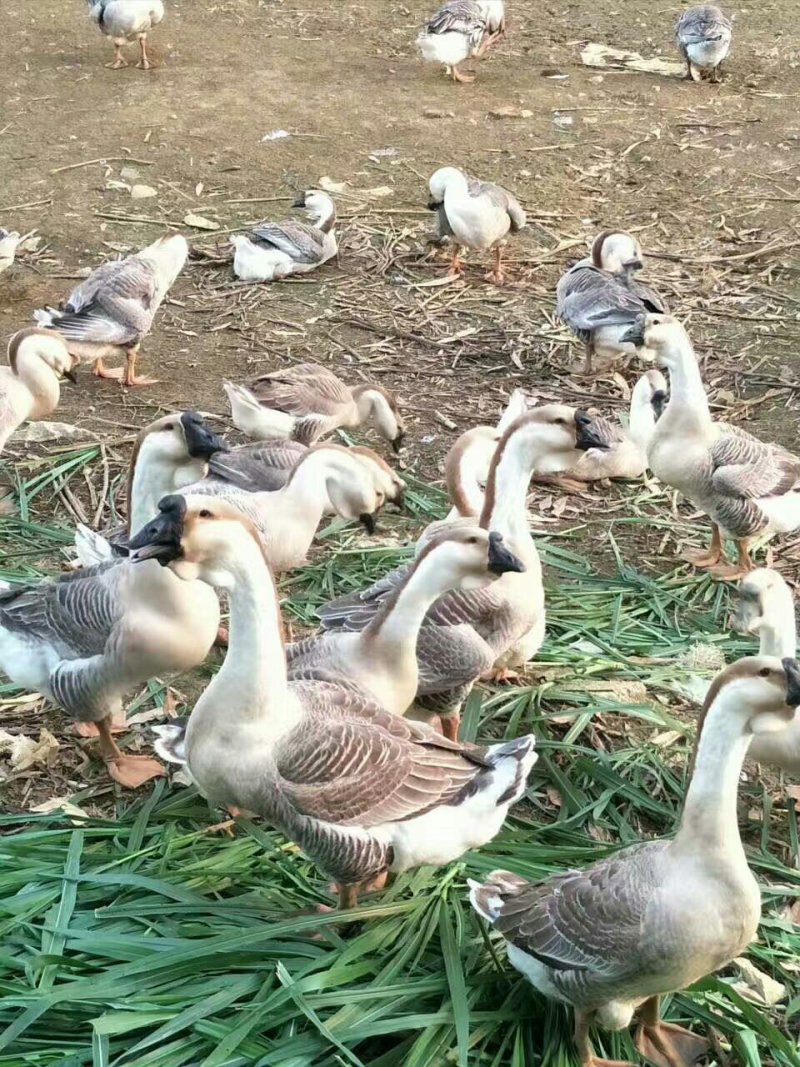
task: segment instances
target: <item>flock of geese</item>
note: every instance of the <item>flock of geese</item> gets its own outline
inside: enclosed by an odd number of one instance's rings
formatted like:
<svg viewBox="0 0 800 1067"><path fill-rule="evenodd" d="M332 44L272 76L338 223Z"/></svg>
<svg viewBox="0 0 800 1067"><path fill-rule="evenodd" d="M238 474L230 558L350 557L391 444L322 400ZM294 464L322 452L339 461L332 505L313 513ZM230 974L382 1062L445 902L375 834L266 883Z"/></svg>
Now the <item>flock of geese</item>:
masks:
<svg viewBox="0 0 800 1067"><path fill-rule="evenodd" d="M406 430L396 396L374 383L351 385L313 362L274 370L245 385L225 381L233 424L253 441L233 448L194 411L165 415L141 430L131 455L124 529L76 530L77 563L68 574L0 592L0 667L14 683L59 705L84 737L96 737L109 774L121 787L134 788L166 772L157 758L123 752L114 736L125 730L125 695L153 677L168 678L201 665L216 642L228 646L223 663L183 724L157 727L156 754L184 766L202 794L217 806L262 817L300 847L338 886L340 908L353 908L363 890L378 891L390 875L421 865L443 865L492 840L523 793L536 756L533 735L485 746L459 741L460 709L479 679L513 682L535 657L545 637L546 606L540 561L529 527L527 500L531 480L573 488L590 482L651 476L681 493L711 521L711 547L691 560L721 579L741 578L733 626L760 639L758 654L731 664L714 679L705 698L681 822L675 838L638 844L594 865L534 883L503 870L469 886L471 905L506 941L509 960L542 993L574 1008L576 1045L583 1067L611 1064L593 1054L589 1027L625 1028L638 1016L637 1048L663 1067L691 1064L709 1048L704 1038L660 1019L660 998L731 962L756 935L761 899L738 833L737 787L746 756L800 774L800 680L792 593L777 571L753 567L752 542L800 527L800 458L712 417L692 341L654 286L643 282L644 254L635 236L606 230L557 283L555 310L585 348L585 373L593 374L598 360L640 359L649 364L633 388L625 426L561 404L537 405L516 389L496 425L475 426L454 441L443 466L452 512L421 531L413 561L322 607L318 634L288 641L274 577L303 563L323 517L334 514L374 532L383 506L402 506L405 481L376 450L331 443L337 428L368 428L399 452ZM185 238L168 234L134 255L98 267L62 304L35 311L36 323L13 336L0 377L0 449L19 426L55 410L62 377L73 377L79 362L130 387L153 383L136 372L139 348L188 257ZM502 285L504 242L525 226L525 212L507 190L444 166L428 182L438 244L449 245L450 271L460 272L463 247L492 254L490 281ZM336 208L328 193L308 189L298 201L312 221L267 222L234 241L234 272L247 281L273 280L316 268L336 254ZM419 39L424 56L446 64L459 82L464 59L484 53L506 28L500 0L452 0L434 16ZM92 16L115 44L114 67L124 66L123 45L136 38L147 69L146 33L164 14L159 0L89 0ZM730 41L730 27L715 7L686 10L677 29L689 72L716 75ZM0 243L0 267L15 255L8 233ZM221 630L220 595L228 602L229 627ZM724 560L724 540L736 543L737 561Z"/></svg>

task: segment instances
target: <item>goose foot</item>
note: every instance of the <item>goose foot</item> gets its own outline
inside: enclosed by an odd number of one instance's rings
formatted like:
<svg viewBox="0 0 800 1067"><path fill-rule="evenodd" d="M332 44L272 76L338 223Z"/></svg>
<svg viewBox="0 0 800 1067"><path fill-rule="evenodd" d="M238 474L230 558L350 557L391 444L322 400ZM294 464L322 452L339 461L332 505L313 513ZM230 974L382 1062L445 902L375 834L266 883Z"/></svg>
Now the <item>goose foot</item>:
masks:
<svg viewBox="0 0 800 1067"><path fill-rule="evenodd" d="M165 768L157 761L149 757L128 755L120 752L118 756L107 758L106 763L110 776L123 787L134 789L139 787L151 779L165 775Z"/></svg>
<svg viewBox="0 0 800 1067"><path fill-rule="evenodd" d="M486 674L481 676L481 680L500 685L512 685L521 681L521 676L518 672L506 667L494 668Z"/></svg>
<svg viewBox="0 0 800 1067"><path fill-rule="evenodd" d="M100 736L97 725L91 721L77 721L73 723L72 730L76 736L86 739L94 739ZM127 728L125 721L118 722L112 721L110 728L111 734L120 734L126 732Z"/></svg>
<svg viewBox="0 0 800 1067"><path fill-rule="evenodd" d="M128 387L140 387L153 385L159 383L159 380L146 376L130 375L126 374L123 384Z"/></svg>
<svg viewBox="0 0 800 1067"><path fill-rule="evenodd" d="M675 1024L660 1022L653 1025L644 1024L639 1027L635 1040L635 1044L640 1053L648 1060L661 1067L691 1067L696 1061L709 1052L710 1042L701 1036Z"/></svg>
<svg viewBox="0 0 800 1067"><path fill-rule="evenodd" d="M136 64L137 69L148 70L152 69L153 65L149 61L146 50L146 34L141 36L140 34L139 41L141 56L140 60Z"/></svg>
<svg viewBox="0 0 800 1067"><path fill-rule="evenodd" d="M157 384L159 380L143 376L136 375L136 363L138 355L138 345L127 350L126 357L127 361L124 378L124 385L128 387L137 387Z"/></svg>
<svg viewBox="0 0 800 1067"><path fill-rule="evenodd" d="M458 276L462 275L465 269L460 257L460 246L454 246L451 257L448 274Z"/></svg>
<svg viewBox="0 0 800 1067"><path fill-rule="evenodd" d="M697 567L711 567L719 563L723 556L723 545L719 527L712 523L712 537L708 550L687 550L681 553L681 558Z"/></svg>
<svg viewBox="0 0 800 1067"><path fill-rule="evenodd" d="M574 1026L574 1039L578 1054L581 1067L635 1067L631 1062L603 1058L595 1056L592 1049L589 1034L590 1026L593 1021L594 1012L580 1012L576 1008Z"/></svg>
<svg viewBox="0 0 800 1067"><path fill-rule="evenodd" d="M153 69L153 66L145 56L136 63L136 69L149 70Z"/></svg>
<svg viewBox="0 0 800 1067"><path fill-rule="evenodd" d="M95 360L93 371L94 375L102 379L122 380L124 372L122 368L107 368L102 358Z"/></svg>
<svg viewBox="0 0 800 1067"><path fill-rule="evenodd" d="M587 488L587 483L566 476L554 475L538 475L534 474L532 481L536 484L549 485L573 493L583 493Z"/></svg>
<svg viewBox="0 0 800 1067"><path fill-rule="evenodd" d="M120 45L115 45L114 59L111 61L105 64L105 67L111 69L120 69L128 67L129 65L122 54Z"/></svg>
<svg viewBox="0 0 800 1067"><path fill-rule="evenodd" d="M457 713L450 715L440 715L441 733L446 739L453 742L457 742L460 724L460 715Z"/></svg>
<svg viewBox="0 0 800 1067"><path fill-rule="evenodd" d="M458 83L469 83L474 81L476 76L473 74L469 74L459 71L457 66L453 66L451 69L451 74L454 81Z"/></svg>
<svg viewBox="0 0 800 1067"><path fill-rule="evenodd" d="M735 564L724 561L707 567L709 575L717 579L729 581L737 581L754 569L750 562L744 564L741 562Z"/></svg>
<svg viewBox="0 0 800 1067"><path fill-rule="evenodd" d="M332 892L338 893L338 910L345 910L357 906L358 898L361 893L377 892L385 888L389 875L388 869L362 882L345 884L335 884L330 887Z"/></svg>
<svg viewBox="0 0 800 1067"><path fill-rule="evenodd" d="M236 820L232 818L216 824L206 827L203 832L209 834L222 833L231 838L235 837L234 829L236 825Z"/></svg>
<svg viewBox="0 0 800 1067"><path fill-rule="evenodd" d="M498 286L502 286L506 284L508 277L503 271L497 271L493 269L484 276L484 280L490 283Z"/></svg>

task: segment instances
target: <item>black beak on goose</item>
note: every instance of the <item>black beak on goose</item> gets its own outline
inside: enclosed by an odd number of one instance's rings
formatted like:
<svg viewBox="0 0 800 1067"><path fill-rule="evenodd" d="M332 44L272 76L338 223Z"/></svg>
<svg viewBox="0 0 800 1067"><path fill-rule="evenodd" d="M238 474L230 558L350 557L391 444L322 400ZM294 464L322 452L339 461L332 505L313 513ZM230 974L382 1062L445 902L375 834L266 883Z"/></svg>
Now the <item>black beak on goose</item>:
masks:
<svg viewBox="0 0 800 1067"><path fill-rule="evenodd" d="M597 449L608 450L608 442L597 431L594 418L586 412L578 411L575 415L576 441L576 448L580 450Z"/></svg>
<svg viewBox="0 0 800 1067"><path fill-rule="evenodd" d="M622 263L623 269L627 272L637 271L643 269L643 263L641 259L637 258L631 259Z"/></svg>
<svg viewBox="0 0 800 1067"><path fill-rule="evenodd" d="M663 413L668 402L668 394L663 390L656 390L651 397L651 405L656 421L660 418Z"/></svg>
<svg viewBox="0 0 800 1067"><path fill-rule="evenodd" d="M292 206L295 208L304 208L306 205L306 195L304 191L297 196L293 202Z"/></svg>
<svg viewBox="0 0 800 1067"><path fill-rule="evenodd" d="M633 344L638 347L642 346L645 342L644 331L644 319L638 319L635 323L630 326L625 332L620 335L619 340L620 342Z"/></svg>
<svg viewBox="0 0 800 1067"><path fill-rule="evenodd" d="M159 503L159 515L139 531L129 542L131 557L135 563L155 558L163 566L182 557L182 540L186 510L186 499L179 495L171 495L163 498Z"/></svg>
<svg viewBox="0 0 800 1067"><path fill-rule="evenodd" d="M787 678L787 689L786 704L790 707L796 707L800 706L800 664L796 659L787 657L782 660L782 664Z"/></svg>
<svg viewBox="0 0 800 1067"><path fill-rule="evenodd" d="M74 369L63 370L63 378L73 384L77 384L78 380Z"/></svg>
<svg viewBox="0 0 800 1067"><path fill-rule="evenodd" d="M181 420L184 430L189 455L193 458L208 458L215 453L229 450L227 443L207 426L200 415L193 411L186 411L181 416Z"/></svg>
<svg viewBox="0 0 800 1067"><path fill-rule="evenodd" d="M502 535L496 532L489 532L488 568L492 573L499 574L510 572L520 573L525 571L525 567L521 560L504 545Z"/></svg>
<svg viewBox="0 0 800 1067"><path fill-rule="evenodd" d="M405 435L405 431L399 431L392 440L392 447L395 454L399 454L403 446Z"/></svg>
<svg viewBox="0 0 800 1067"><path fill-rule="evenodd" d="M359 517L359 521L364 527L368 534L371 536L375 534L377 530L377 523L374 515L367 513L362 513Z"/></svg>

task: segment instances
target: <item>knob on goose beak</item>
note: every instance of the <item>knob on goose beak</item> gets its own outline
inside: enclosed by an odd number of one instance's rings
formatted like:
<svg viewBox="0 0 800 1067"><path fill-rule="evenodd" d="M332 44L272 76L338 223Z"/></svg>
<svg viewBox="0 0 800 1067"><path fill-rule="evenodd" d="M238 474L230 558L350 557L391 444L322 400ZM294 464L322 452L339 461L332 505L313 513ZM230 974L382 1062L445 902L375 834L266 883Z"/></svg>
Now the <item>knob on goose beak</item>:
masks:
<svg viewBox="0 0 800 1067"><path fill-rule="evenodd" d="M502 535L497 532L490 532L489 537L488 562L488 568L492 573L501 574L509 572L524 572L526 568L520 559L504 545Z"/></svg>
<svg viewBox="0 0 800 1067"><path fill-rule="evenodd" d="M786 674L787 682L787 689L786 704L790 707L796 707L800 706L800 664L796 659L787 657L782 660L782 665Z"/></svg>
<svg viewBox="0 0 800 1067"><path fill-rule="evenodd" d="M163 567L181 557L183 552L181 541L183 534L186 506L185 498L179 495L171 495L163 498L159 503L159 515L148 523L128 542L133 562L141 562L155 558Z"/></svg>
<svg viewBox="0 0 800 1067"><path fill-rule="evenodd" d="M644 319L640 318L625 331L620 335L619 341L625 343L630 343L638 347L642 346L645 342L644 331Z"/></svg>
<svg viewBox="0 0 800 1067"><path fill-rule="evenodd" d="M200 415L193 411L186 411L181 416L181 420L184 430L189 455L193 458L208 458L215 453L229 450L228 444L208 427Z"/></svg>

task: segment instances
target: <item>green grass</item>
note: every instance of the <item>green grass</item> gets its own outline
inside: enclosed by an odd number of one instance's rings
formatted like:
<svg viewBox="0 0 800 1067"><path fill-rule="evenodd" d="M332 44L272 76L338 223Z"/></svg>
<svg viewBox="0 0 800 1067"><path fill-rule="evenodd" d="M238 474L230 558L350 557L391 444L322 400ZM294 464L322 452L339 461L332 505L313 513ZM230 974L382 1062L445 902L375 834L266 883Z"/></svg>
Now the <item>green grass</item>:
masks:
<svg viewBox="0 0 800 1067"><path fill-rule="evenodd" d="M327 1067L332 1064L371 1067L572 1067L569 1013L539 997L506 963L504 952L475 919L466 899L465 880L504 865L531 879L589 863L621 844L673 831L681 809L693 714L676 694L676 660L699 642L719 645L729 660L752 650L751 642L725 633L726 592L708 580L677 571L656 581L623 562L616 575L598 575L581 552L582 532L541 540L548 581L548 639L538 659L542 681L532 687L474 692L463 719L466 737L498 739L533 730L541 753L524 801L492 844L445 869L413 871L359 907L357 924L345 928L336 915L301 914L330 897L321 874L276 832L243 820L233 839L205 832L218 817L194 791L159 781L150 794L116 797L106 819L27 814L0 816L0 1067L113 1067ZM741 822L751 864L763 888L764 913L759 940L747 953L756 966L788 987L779 1005L765 1010L743 1000L731 986L733 973L710 977L668 1003L668 1017L699 1027L712 1025L740 1063L800 1067L797 1045L800 999L798 928L782 917L785 904L800 894L800 851L795 811L756 777L742 786ZM57 551L68 542L69 523L53 495L64 477L78 481L94 459L85 451L58 458L59 477L43 483L43 466L19 483L30 505L25 519L3 521L0 531L0 577L17 579L57 568ZM311 565L281 585L288 615L306 622L329 595L355 588L409 556L408 549L365 545L362 537L333 523ZM411 502L418 518L402 527L410 532L441 509L442 497L415 484ZM596 1036L598 1053L636 1059L628 1033ZM72 798L79 808L98 798L94 780ZM632 683L647 683L647 697L632 698ZM598 681L628 685L587 692Z"/></svg>

